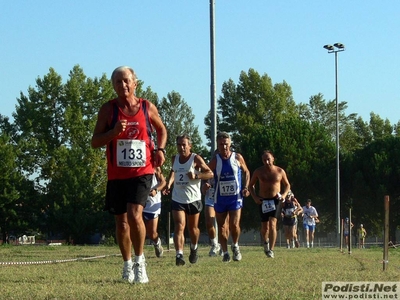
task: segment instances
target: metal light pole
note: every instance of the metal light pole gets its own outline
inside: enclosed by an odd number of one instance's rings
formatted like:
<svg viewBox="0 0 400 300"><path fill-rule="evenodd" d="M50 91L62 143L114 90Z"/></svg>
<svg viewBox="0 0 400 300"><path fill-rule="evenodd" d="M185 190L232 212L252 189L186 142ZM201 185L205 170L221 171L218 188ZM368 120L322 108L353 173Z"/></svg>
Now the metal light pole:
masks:
<svg viewBox="0 0 400 300"><path fill-rule="evenodd" d="M210 51L211 73L210 95L211 117L211 148L210 156L211 158L216 148L216 138L217 124L216 101L216 79L215 56L215 0L210 0Z"/></svg>
<svg viewBox="0 0 400 300"><path fill-rule="evenodd" d="M335 91L336 113L336 208L337 228L336 232L337 236L337 241L339 248L341 243L340 224L340 162L339 157L340 153L339 130L339 113L338 90L338 53L345 50L344 44L340 43L335 43L333 46L328 44L323 46L329 53L335 53Z"/></svg>
<svg viewBox="0 0 400 300"><path fill-rule="evenodd" d="M210 10L210 67L211 71L210 77L211 81L210 88L210 101L211 123L211 144L210 159L212 158L215 151L217 147L216 143L217 127L217 120L216 97L216 77L215 54L215 0L210 0L209 4ZM218 227L217 222L215 217L214 225L217 238L218 236Z"/></svg>

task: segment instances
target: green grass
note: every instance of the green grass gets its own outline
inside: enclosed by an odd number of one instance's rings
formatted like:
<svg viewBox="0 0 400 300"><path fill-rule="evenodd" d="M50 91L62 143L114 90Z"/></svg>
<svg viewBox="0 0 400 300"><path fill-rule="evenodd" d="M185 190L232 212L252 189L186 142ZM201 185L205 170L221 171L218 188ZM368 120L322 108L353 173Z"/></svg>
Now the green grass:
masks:
<svg viewBox="0 0 400 300"><path fill-rule="evenodd" d="M239 262L221 263L221 257L208 257L208 247L199 247L200 258L197 264L191 266L188 260L189 247L185 248L186 265L182 267L175 267L175 251L164 252L164 257L156 258L152 247L147 245L145 250L149 280L149 284L133 285L119 280L122 268L122 260L117 247L89 246L1 246L0 251L0 299L7 299L321 299L321 282L326 281L400 281L400 249L390 249L388 269L383 271L382 260L383 254L382 249L354 249L351 255L343 254L337 249L316 248L312 249L293 249L275 248L275 259L266 258L261 247L249 246L241 246L243 260ZM1 262L37 262L78 259L73 262L5 265ZM107 256L102 258L88 259L95 256Z"/></svg>

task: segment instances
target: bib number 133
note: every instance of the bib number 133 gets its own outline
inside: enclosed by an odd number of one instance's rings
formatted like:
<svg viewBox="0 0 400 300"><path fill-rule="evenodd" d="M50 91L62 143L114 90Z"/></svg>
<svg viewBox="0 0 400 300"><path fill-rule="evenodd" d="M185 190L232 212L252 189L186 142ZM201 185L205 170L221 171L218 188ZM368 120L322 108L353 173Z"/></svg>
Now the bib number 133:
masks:
<svg viewBox="0 0 400 300"><path fill-rule="evenodd" d="M121 139L117 141L117 165L120 167L144 167L146 163L146 149L145 142L141 140L133 140Z"/></svg>

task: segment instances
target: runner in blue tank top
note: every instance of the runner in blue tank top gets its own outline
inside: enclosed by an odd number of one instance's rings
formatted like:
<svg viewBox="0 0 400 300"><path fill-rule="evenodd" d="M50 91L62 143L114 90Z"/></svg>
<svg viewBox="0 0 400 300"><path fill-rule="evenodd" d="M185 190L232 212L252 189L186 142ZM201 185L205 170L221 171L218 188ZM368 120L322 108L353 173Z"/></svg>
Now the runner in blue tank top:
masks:
<svg viewBox="0 0 400 300"><path fill-rule="evenodd" d="M215 200L214 207L216 214L218 229L218 234L222 249L224 253L223 262L230 262L230 256L228 250L227 242L230 231L232 238L233 261L240 261L242 258L239 248L238 242L240 234L240 225L241 209L243 205L243 196L247 198L250 194L248 190L248 186L250 179L250 173L244 160L241 154L230 151L231 141L229 134L225 132L219 132L216 141L217 141L218 153L211 161L209 165L214 174L215 187L214 200ZM242 187L242 172L245 185ZM229 224L229 232L226 225Z"/></svg>

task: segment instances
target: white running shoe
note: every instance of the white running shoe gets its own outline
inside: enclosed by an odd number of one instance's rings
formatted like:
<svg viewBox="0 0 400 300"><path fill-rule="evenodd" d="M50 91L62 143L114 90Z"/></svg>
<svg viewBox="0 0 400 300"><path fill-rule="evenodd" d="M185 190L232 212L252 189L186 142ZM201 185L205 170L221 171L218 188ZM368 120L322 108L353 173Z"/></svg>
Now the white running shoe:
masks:
<svg viewBox="0 0 400 300"><path fill-rule="evenodd" d="M155 252L156 256L157 257L159 258L163 256L163 246L162 248L160 237L158 240L158 243L154 245Z"/></svg>
<svg viewBox="0 0 400 300"><path fill-rule="evenodd" d="M133 265L131 264L127 266L124 266L122 273L122 280L125 280L129 282L129 283L133 283L134 279Z"/></svg>
<svg viewBox="0 0 400 300"><path fill-rule="evenodd" d="M271 258L274 258L274 254L273 250L268 250L270 251L267 251L266 255Z"/></svg>
<svg viewBox="0 0 400 300"><path fill-rule="evenodd" d="M240 261L242 258L242 256L240 252L239 246L236 246L236 247L232 245L231 250L232 248L233 256L233 260L236 261Z"/></svg>
<svg viewBox="0 0 400 300"><path fill-rule="evenodd" d="M212 245L210 250L209 252L209 256L211 257L215 257L219 255L220 250L220 246L219 244L215 244L213 245Z"/></svg>
<svg viewBox="0 0 400 300"><path fill-rule="evenodd" d="M134 283L148 283L149 281L146 270L146 263L144 262L140 262L142 263L134 263L133 266L134 279Z"/></svg>

